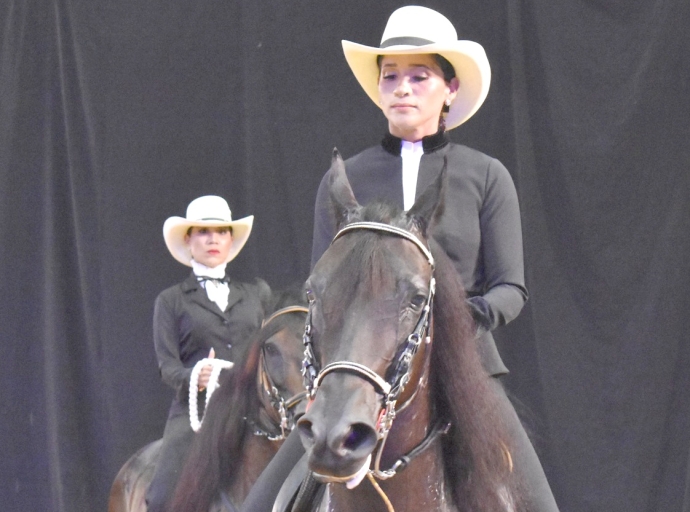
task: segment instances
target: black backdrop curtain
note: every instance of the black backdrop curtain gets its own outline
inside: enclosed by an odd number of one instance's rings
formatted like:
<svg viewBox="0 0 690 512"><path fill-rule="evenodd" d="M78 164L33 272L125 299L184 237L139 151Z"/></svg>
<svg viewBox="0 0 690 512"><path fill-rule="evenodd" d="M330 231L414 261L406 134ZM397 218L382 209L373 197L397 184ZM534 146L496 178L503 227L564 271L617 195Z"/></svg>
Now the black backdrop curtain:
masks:
<svg viewBox="0 0 690 512"><path fill-rule="evenodd" d="M171 394L158 379L151 338L152 302L159 291L181 279L188 272L167 254L160 230L166 217L183 214L190 199L212 192L228 198L235 216L256 215L253 237L232 267L237 278L263 277L275 288L305 280L309 265L313 200L334 145L346 156L378 142L385 129L383 118L352 78L340 50L341 38L377 45L388 15L402 4L391 1L155 0L5 0L0 6L0 267L3 277L0 311L1 362L0 501L3 510L70 511L105 510L110 484L121 464L140 446L160 436ZM513 174L521 201L530 302L519 318L499 334L500 348L512 372L507 381L533 434L562 511L687 511L690 399L688 313L690 234L690 3L685 0L467 0L460 2L420 2L447 14L463 37L483 44L492 63L493 81L488 100L472 121L452 132L452 138L501 159Z"/></svg>

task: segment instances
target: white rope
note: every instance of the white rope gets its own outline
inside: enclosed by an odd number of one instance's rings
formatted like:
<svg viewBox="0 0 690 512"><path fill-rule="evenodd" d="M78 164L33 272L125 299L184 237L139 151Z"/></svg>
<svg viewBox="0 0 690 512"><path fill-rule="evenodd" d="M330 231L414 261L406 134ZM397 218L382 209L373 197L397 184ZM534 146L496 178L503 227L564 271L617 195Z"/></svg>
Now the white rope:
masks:
<svg viewBox="0 0 690 512"><path fill-rule="evenodd" d="M212 369L206 389L206 407L208 407L209 401L213 392L219 387L219 377L221 370L232 368L233 363L225 360L212 358L205 358L196 363L193 369L190 377L189 394L189 411L191 427L195 433L200 429L204 418L199 419L198 403L197 402L199 374L204 366L211 365Z"/></svg>

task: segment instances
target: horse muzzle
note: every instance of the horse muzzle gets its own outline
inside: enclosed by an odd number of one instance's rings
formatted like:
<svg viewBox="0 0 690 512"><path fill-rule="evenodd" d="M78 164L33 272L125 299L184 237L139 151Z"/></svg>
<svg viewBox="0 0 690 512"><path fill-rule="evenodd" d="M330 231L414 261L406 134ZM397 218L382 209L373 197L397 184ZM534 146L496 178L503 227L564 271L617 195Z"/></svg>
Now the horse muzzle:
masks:
<svg viewBox="0 0 690 512"><path fill-rule="evenodd" d="M381 407L381 398L369 383L349 374L334 374L326 378L316 394L315 400L297 423L298 430L309 457L309 469L317 474L317 478L323 481L346 481L351 479L361 471L378 442L376 423Z"/></svg>

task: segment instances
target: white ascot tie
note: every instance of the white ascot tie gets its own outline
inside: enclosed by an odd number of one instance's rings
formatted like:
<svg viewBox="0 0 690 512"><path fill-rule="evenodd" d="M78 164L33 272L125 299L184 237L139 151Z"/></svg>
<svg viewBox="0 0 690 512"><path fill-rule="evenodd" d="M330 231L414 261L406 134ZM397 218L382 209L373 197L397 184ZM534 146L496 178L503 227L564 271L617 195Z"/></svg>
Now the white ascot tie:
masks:
<svg viewBox="0 0 690 512"><path fill-rule="evenodd" d="M191 262L194 273L200 285L204 288L209 299L213 302L224 312L227 307L229 299L229 286L225 272L226 264L211 268L199 263L192 259Z"/></svg>
<svg viewBox="0 0 690 512"><path fill-rule="evenodd" d="M404 205L404 210L407 211L414 205L416 192L416 187L421 157L424 153L422 140L415 143L403 140L401 146L402 169Z"/></svg>

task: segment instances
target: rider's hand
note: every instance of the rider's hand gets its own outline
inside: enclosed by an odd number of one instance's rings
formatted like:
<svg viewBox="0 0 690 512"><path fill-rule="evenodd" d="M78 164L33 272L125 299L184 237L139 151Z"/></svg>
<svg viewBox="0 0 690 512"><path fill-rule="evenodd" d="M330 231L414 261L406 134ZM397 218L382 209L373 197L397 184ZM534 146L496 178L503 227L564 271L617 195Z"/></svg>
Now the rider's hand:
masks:
<svg viewBox="0 0 690 512"><path fill-rule="evenodd" d="M213 367L212 365L205 365L201 370L199 374L198 385L198 391L204 391L208 384L209 380ZM215 352L213 348L211 348L208 357L210 359L215 359Z"/></svg>

